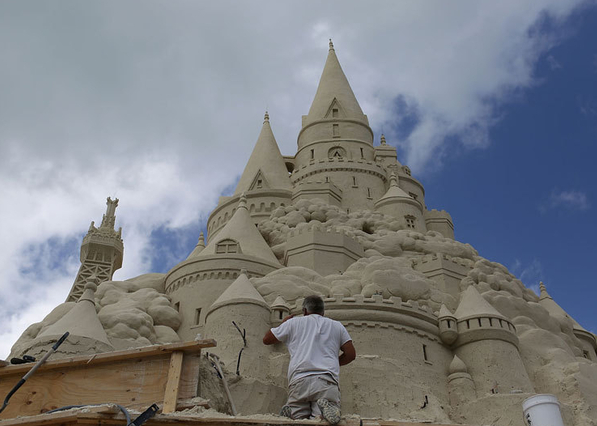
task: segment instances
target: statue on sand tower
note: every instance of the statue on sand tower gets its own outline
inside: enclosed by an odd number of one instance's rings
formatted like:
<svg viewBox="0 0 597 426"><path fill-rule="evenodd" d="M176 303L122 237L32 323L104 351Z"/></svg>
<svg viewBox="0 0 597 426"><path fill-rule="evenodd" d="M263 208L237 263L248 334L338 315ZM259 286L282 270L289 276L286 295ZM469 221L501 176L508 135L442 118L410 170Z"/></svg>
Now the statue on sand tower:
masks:
<svg viewBox="0 0 597 426"><path fill-rule="evenodd" d="M582 328L549 295L543 285L538 296L502 265L483 258L471 245L455 240L453 219L447 211L428 209L424 187L398 159L396 148L383 136L379 145L341 67L332 43L312 105L303 119L294 156L281 155L268 114L233 195L222 196L207 221L207 238L200 236L196 248L165 274L147 274L124 281L111 281L113 271L122 266L122 241L111 220L107 227L91 227L81 249L82 268L67 302L58 306L40 323L31 325L14 345L12 356L20 356L51 341L55 326L71 313L94 327L82 327L76 344L71 341L66 355L193 340L197 334L217 340L217 354L229 371L240 371L230 390L241 414L275 413L284 405L290 356L282 345L262 345L263 336L290 315L300 314L305 297L318 293L325 301L326 317L343 324L360 353L343 371L339 381L343 414L443 423L511 425L521 422L521 401L536 393L552 393L558 397L566 425L593 425L597 410L597 341L594 334ZM102 281L96 290L84 280L93 273ZM113 218L115 205L109 206L105 217ZM241 338L233 323L247 332Z"/></svg>

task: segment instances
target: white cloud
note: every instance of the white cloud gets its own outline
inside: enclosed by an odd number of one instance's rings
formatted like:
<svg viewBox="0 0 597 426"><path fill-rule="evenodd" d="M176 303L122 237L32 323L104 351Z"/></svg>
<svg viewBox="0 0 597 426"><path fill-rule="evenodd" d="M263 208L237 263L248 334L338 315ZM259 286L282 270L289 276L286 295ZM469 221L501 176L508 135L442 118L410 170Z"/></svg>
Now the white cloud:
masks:
<svg viewBox="0 0 597 426"><path fill-rule="evenodd" d="M584 192L573 190L554 190L550 195L548 207L553 209L557 208L561 208L584 211L590 209L590 204L587 196Z"/></svg>
<svg viewBox="0 0 597 426"><path fill-rule="evenodd" d="M284 154L293 154L302 114L307 114L325 60L328 38L333 37L337 53L354 90L377 133L383 125L389 143L399 143L406 157L400 159L420 175L437 168L448 149L447 138L470 148L488 146L490 128L499 118L494 109L518 91L536 85L532 72L537 59L562 38L561 27L582 0L547 0L492 2L461 1L447 6L442 2L349 1L309 2L190 2L0 2L0 94L0 199L4 200L0 214L0 320L0 357L25 325L40 319L67 294L78 266L77 247L91 220L101 220L106 195L120 197L116 223L124 228L125 254L123 269L115 275L124 279L148 271L152 252L150 233L158 228L180 229L207 216L216 203L219 193L236 179L247 159L260 130L264 109L268 106L274 131ZM415 125L406 139L397 140L398 96ZM548 16L550 23L548 31L541 24ZM35 274L23 272L30 265Z"/></svg>
<svg viewBox="0 0 597 426"><path fill-rule="evenodd" d="M562 65L557 61L553 55L548 55L546 59L547 59L548 65L550 66L551 70L555 70L563 68L562 67Z"/></svg>
<svg viewBox="0 0 597 426"><path fill-rule="evenodd" d="M543 265L538 259L534 259L528 264L523 264L519 259L515 259L514 263L508 269L523 282L525 286L534 291L538 296L540 293L539 283L545 280L544 276Z"/></svg>

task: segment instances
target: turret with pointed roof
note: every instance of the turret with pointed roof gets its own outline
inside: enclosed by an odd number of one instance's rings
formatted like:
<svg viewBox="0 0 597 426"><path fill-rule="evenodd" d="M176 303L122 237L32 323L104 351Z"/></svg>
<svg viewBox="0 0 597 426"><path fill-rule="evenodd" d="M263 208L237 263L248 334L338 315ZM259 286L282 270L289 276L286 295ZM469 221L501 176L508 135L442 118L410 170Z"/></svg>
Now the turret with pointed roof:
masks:
<svg viewBox="0 0 597 426"><path fill-rule="evenodd" d="M261 189L278 189L291 190L291 185L288 171L271 128L268 111L266 111L261 132L256 143L235 190L235 195Z"/></svg>
<svg viewBox="0 0 597 426"><path fill-rule="evenodd" d="M482 296L474 285L470 285L467 289L462 292L460 302L454 316L457 322L458 337L454 343L455 353L466 365L480 395L498 392L507 393L512 391L533 392L533 387L521 358L518 348L519 343L515 328L511 321L499 312ZM444 310L444 316L448 315Z"/></svg>
<svg viewBox="0 0 597 426"><path fill-rule="evenodd" d="M302 127L298 137L298 150L294 160L294 172L291 177L292 184L296 186L306 181L329 181L342 190L341 206L349 210L373 208L373 202L385 193L385 184L387 173L380 163L375 162L375 152L373 146L373 132L369 126L368 118L363 112L341 67L333 45L330 40L330 47L319 85L308 114L303 116Z"/></svg>
<svg viewBox="0 0 597 426"><path fill-rule="evenodd" d="M319 85L308 114L303 120L303 127L309 124L327 117L333 118L333 109L338 107L338 115L345 119L357 120L368 126L369 124L367 117L363 112L350 85L346 76L343 71L336 54L332 41L330 39L328 55L320 80Z"/></svg>
<svg viewBox="0 0 597 426"><path fill-rule="evenodd" d="M232 216L216 236L212 237L204 249L195 251L188 258L171 269L165 277L165 289L174 304L178 304L183 320L178 332L182 339L192 339L203 327L208 309L223 293L231 282L237 278L239 270L245 269L247 275L260 277L281 267L282 266L254 224L247 207L247 198L242 194Z"/></svg>
<svg viewBox="0 0 597 426"><path fill-rule="evenodd" d="M270 125L269 113L266 111L261 131L253 150L237 185L234 195L230 197L221 197L217 207L210 215L207 226L209 242L218 233L232 216L242 193L246 195L247 205L252 222L256 224L269 217L272 211L279 206L285 206L291 203L292 186L285 161L280 151Z"/></svg>
<svg viewBox="0 0 597 426"><path fill-rule="evenodd" d="M250 281L246 270L241 270L238 277L217 299L208 309L205 319L205 334L207 338L217 339L218 345L212 351L220 356L225 365L237 367L243 377L261 377L268 372L268 364L262 360L263 355L272 350L261 343L263 336L270 327L270 307ZM238 355L242 349L242 358Z"/></svg>
<svg viewBox="0 0 597 426"><path fill-rule="evenodd" d="M397 177L393 170L390 175L390 186L387 192L375 204L375 209L380 212L394 217L403 222L404 227L413 229L422 233L426 232L427 230L423 213L423 206L416 200L399 187Z"/></svg>

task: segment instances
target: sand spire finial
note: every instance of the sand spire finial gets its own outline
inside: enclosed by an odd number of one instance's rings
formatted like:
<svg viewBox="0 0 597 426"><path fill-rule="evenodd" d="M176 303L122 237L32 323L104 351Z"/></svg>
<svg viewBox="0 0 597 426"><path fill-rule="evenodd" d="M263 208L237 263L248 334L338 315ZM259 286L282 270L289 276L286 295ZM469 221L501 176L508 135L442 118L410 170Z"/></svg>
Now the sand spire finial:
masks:
<svg viewBox="0 0 597 426"><path fill-rule="evenodd" d="M200 233L200 235L198 241L198 245L206 246L205 245L204 234L202 230Z"/></svg>
<svg viewBox="0 0 597 426"><path fill-rule="evenodd" d="M381 142L380 140L381 145L386 145L386 139L384 134L382 132L381 137Z"/></svg>
<svg viewBox="0 0 597 426"><path fill-rule="evenodd" d="M398 186L397 178L395 173L396 172L392 171L390 177L390 187L394 187Z"/></svg>
<svg viewBox="0 0 597 426"><path fill-rule="evenodd" d="M247 271L248 270L244 268L240 270L240 275L244 275L248 276Z"/></svg>
<svg viewBox="0 0 597 426"><path fill-rule="evenodd" d="M238 206L238 208L242 208L247 209L246 203L247 205L247 199L244 192L241 195Z"/></svg>
<svg viewBox="0 0 597 426"><path fill-rule="evenodd" d="M334 47L331 37L329 40L329 49L330 51L335 50Z"/></svg>
<svg viewBox="0 0 597 426"><path fill-rule="evenodd" d="M269 114L267 110L266 109L264 116L264 123L267 122L269 122Z"/></svg>
<svg viewBox="0 0 597 426"><path fill-rule="evenodd" d="M546 287L542 281L540 281L540 286L539 284L540 290L540 297L541 301L543 299L550 298L551 300L551 297L548 292L547 293Z"/></svg>

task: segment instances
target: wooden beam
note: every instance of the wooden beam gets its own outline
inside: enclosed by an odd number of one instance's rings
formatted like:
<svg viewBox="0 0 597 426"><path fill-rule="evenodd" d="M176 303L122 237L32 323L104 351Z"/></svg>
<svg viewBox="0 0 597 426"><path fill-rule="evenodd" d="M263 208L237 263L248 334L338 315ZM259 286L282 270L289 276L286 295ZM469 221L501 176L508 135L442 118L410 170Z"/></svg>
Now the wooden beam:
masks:
<svg viewBox="0 0 597 426"><path fill-rule="evenodd" d="M170 364L168 372L168 378L164 395L164 404L162 410L163 413L172 413L176 411L176 406L182 369L184 353L181 351L176 351L171 353Z"/></svg>
<svg viewBox="0 0 597 426"><path fill-rule="evenodd" d="M204 340L164 345L149 346L120 351L110 352L91 355L85 355L54 360L51 359L40 367L38 371L57 369L82 365L95 365L105 363L109 363L136 358L142 358L179 351L187 353L200 352L202 348L212 347L216 347L216 341L212 339L206 339ZM0 376L9 375L20 373L23 375L33 367L34 363L10 365L0 369Z"/></svg>

